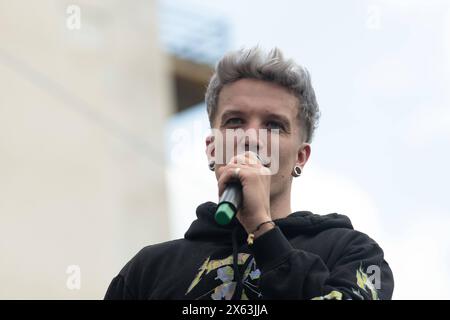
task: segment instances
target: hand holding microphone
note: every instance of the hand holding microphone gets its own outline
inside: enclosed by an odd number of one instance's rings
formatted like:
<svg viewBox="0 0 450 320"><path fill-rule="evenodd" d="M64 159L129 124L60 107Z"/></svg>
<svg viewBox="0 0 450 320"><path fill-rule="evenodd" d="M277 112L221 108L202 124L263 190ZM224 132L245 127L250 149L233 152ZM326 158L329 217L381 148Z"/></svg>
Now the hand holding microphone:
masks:
<svg viewBox="0 0 450 320"><path fill-rule="evenodd" d="M236 181L237 182L229 182L227 185L220 198L217 210L215 214L215 219L218 224L222 225L226 225L230 223L242 205L242 188L241 183ZM240 168L234 168L234 176L237 181L239 177Z"/></svg>
<svg viewBox="0 0 450 320"><path fill-rule="evenodd" d="M270 185L271 177L270 170L263 165L258 155L251 151L247 151L232 158L227 165L218 168L219 177L218 181L220 201L215 216L216 222L222 225L226 225L232 220L235 215L246 230L253 230L258 224L271 218L270 215Z"/></svg>

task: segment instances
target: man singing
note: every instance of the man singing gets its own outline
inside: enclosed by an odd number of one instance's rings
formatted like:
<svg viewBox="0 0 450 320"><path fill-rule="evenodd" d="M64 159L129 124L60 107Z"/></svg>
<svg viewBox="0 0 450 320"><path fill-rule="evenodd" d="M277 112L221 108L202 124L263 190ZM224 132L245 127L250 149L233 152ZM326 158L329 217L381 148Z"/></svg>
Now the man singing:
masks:
<svg viewBox="0 0 450 320"><path fill-rule="evenodd" d="M337 214L319 215L306 211L292 212L291 207L291 192L292 181L299 178L311 154L311 143L319 118L319 110L309 73L293 61L285 59L277 47L266 54L259 47L231 52L219 60L206 92L206 105L212 132L206 139L206 154L210 168L216 175L219 199L232 182L241 188L241 204L230 223L220 224L214 219L218 205L212 201L198 205L197 218L188 229L183 239L147 246L128 262L110 284L105 299L212 299L216 300L279 299L391 299L394 285L393 275L379 245L364 233L354 230L348 217Z"/></svg>

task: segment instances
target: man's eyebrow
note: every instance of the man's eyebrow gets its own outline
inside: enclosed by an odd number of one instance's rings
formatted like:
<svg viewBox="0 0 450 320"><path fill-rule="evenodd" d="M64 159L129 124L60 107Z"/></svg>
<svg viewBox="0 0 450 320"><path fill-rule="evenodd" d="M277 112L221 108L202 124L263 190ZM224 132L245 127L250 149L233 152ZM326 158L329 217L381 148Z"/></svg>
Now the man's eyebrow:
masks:
<svg viewBox="0 0 450 320"><path fill-rule="evenodd" d="M274 119L280 121L287 126L290 127L290 122L288 118L286 116L278 114L270 113L265 116L269 119Z"/></svg>
<svg viewBox="0 0 450 320"><path fill-rule="evenodd" d="M283 123L286 127L286 128L290 128L291 125L288 117L278 114L269 112L263 116L267 119L270 119L277 120ZM240 110L227 110L222 113L220 117L221 121L222 121L228 117L235 116L242 116L246 113Z"/></svg>
<svg viewBox="0 0 450 320"><path fill-rule="evenodd" d="M245 113L239 110L227 110L223 112L220 118L223 119L229 116L239 115L243 115Z"/></svg>

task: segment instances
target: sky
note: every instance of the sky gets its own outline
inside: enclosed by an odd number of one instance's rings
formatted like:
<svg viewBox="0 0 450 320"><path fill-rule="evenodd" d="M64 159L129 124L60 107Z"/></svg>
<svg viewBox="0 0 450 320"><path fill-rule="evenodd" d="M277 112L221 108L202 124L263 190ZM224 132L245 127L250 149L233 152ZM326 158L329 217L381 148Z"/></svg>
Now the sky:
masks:
<svg viewBox="0 0 450 320"><path fill-rule="evenodd" d="M322 115L312 146L312 154L300 178L295 179L292 192L292 210L309 210L318 214L337 212L349 216L355 228L367 234L380 244L393 271L395 280L394 299L449 299L450 242L447 231L450 226L450 208L448 204L450 143L450 2L433 0L309 1L208 1L177 1L206 14L219 15L228 21L230 36L229 50L258 44L267 49L276 46L310 71ZM208 170L204 141L209 129L204 104L173 116L167 126L168 188L170 203L172 238L181 238L195 217L195 208L204 201L217 201L217 187L214 174Z"/></svg>

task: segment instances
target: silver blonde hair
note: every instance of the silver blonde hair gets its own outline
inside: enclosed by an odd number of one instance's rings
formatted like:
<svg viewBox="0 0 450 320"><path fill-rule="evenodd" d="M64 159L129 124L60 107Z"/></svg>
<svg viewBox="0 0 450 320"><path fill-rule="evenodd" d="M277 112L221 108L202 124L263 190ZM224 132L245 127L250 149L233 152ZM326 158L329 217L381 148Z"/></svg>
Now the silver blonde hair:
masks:
<svg viewBox="0 0 450 320"><path fill-rule="evenodd" d="M244 78L249 78L263 80L277 84L285 88L299 99L299 105L298 119L303 128L306 142L311 143L314 132L317 127L320 113L309 73L305 68L297 64L291 59L285 60L282 53L278 48L274 48L267 53L263 52L259 47L254 47L249 49L243 49L227 53L217 64L206 91L205 98L209 120L212 127L217 110L219 94L224 85L229 84Z"/></svg>

